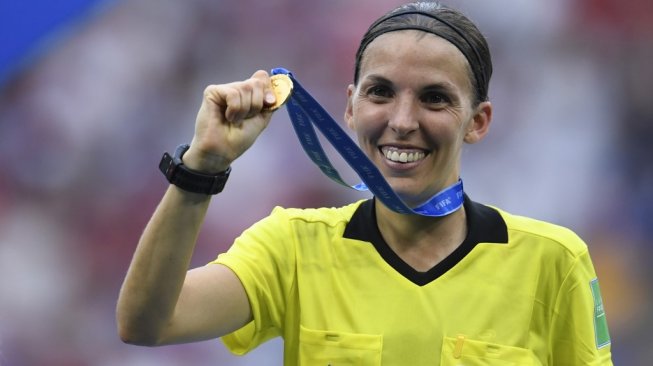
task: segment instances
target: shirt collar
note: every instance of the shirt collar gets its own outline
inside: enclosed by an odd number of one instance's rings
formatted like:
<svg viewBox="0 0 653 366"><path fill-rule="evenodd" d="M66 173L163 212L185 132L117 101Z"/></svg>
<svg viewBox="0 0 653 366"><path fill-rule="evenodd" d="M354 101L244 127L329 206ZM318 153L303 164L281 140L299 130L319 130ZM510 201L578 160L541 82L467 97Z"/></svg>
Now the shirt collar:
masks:
<svg viewBox="0 0 653 366"><path fill-rule="evenodd" d="M464 206L468 227L467 235L463 243L446 258L431 269L426 272L418 272L398 257L387 244L381 235L378 227L374 208L375 202L372 198L360 204L347 225L343 234L344 238L368 242L372 244L383 258L388 263L408 279L421 286L425 285L445 273L459 262L479 243L485 243L504 244L508 243L508 233L505 221L497 210L479 203L471 201L465 194Z"/></svg>

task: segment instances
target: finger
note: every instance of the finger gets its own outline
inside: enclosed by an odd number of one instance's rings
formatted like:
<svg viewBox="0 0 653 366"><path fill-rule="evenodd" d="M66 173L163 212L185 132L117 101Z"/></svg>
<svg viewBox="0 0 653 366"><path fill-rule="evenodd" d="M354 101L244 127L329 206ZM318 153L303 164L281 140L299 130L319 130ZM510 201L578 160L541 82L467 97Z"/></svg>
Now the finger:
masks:
<svg viewBox="0 0 653 366"><path fill-rule="evenodd" d="M217 106L222 107L226 106L225 94L223 85L209 85L205 88L203 96L205 101L209 103L208 104Z"/></svg>
<svg viewBox="0 0 653 366"><path fill-rule="evenodd" d="M231 122L239 122L243 120L252 114L252 94L255 87L252 82L248 80L240 84L237 89L239 97L240 104L238 109L234 110L234 118Z"/></svg>
<svg viewBox="0 0 653 366"><path fill-rule="evenodd" d="M265 91L266 85L264 81L257 79L252 79L253 87L249 96L251 103L251 107L249 112L245 118L249 118L258 115L260 115L263 110L265 101Z"/></svg>
<svg viewBox="0 0 653 366"><path fill-rule="evenodd" d="M210 120L225 121L225 112L227 104L227 100L226 100L228 93L224 85L210 85L205 88L203 96L203 101L198 116Z"/></svg>
<svg viewBox="0 0 653 366"><path fill-rule="evenodd" d="M239 114L242 108L241 94L238 87L229 87L224 90L224 96L226 104L225 115L225 119L229 122L233 123L239 121Z"/></svg>
<svg viewBox="0 0 653 366"><path fill-rule="evenodd" d="M223 111L225 120L231 123L237 123L247 118L253 117L261 113L266 106L274 104L276 99L272 90L270 78L267 72L260 70L253 74L250 78L244 81L218 85L211 85L205 89L205 99L218 107Z"/></svg>
<svg viewBox="0 0 653 366"><path fill-rule="evenodd" d="M262 84L263 99L263 103L262 108L269 107L276 103L276 96L272 88L271 80L270 76L266 71L262 70L257 70L252 76L253 79L259 80Z"/></svg>
<svg viewBox="0 0 653 366"><path fill-rule="evenodd" d="M234 109L234 117L233 122L235 122L261 115L265 104L265 92L266 88L270 88L270 82L267 73L263 72L257 72L250 78L238 84L236 87L240 95L240 109Z"/></svg>

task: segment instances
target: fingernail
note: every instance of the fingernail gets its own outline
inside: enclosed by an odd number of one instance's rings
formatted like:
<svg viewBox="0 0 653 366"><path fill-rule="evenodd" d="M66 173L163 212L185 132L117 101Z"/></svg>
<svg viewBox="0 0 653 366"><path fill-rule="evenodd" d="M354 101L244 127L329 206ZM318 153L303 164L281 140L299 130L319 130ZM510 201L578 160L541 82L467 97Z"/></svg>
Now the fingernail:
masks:
<svg viewBox="0 0 653 366"><path fill-rule="evenodd" d="M274 94L275 93L269 92L265 94L265 102L269 104L271 104L275 102L276 98Z"/></svg>

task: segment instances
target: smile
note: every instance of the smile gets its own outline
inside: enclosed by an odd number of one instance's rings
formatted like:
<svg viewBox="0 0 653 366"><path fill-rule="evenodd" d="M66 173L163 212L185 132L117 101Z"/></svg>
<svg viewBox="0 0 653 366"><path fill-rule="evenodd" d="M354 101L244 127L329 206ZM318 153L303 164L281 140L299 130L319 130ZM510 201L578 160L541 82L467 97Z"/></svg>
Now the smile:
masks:
<svg viewBox="0 0 653 366"><path fill-rule="evenodd" d="M426 154L425 152L413 149L401 149L394 147L384 146L379 149L385 157L389 160L393 162L406 163L416 162L425 158Z"/></svg>

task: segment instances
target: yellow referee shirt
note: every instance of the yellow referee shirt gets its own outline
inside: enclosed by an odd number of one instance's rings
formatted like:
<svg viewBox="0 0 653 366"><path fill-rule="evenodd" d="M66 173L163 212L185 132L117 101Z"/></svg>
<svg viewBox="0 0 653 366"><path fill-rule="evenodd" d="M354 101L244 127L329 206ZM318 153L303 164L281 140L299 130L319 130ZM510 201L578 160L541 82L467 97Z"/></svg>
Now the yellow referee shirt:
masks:
<svg viewBox="0 0 653 366"><path fill-rule="evenodd" d="M219 255L216 261L231 268L241 280L248 295L254 320L243 328L222 338L228 348L236 354L243 354L272 337L281 336L284 340L284 365L330 366L405 365L479 366L508 365L611 365L610 341L597 279L585 244L570 230L547 223L509 214L465 199L469 233L462 245L443 261L427 272L418 272L401 260L385 243L376 224L373 200L362 201L340 208L306 209L274 209L270 215L244 232L227 252Z"/></svg>

